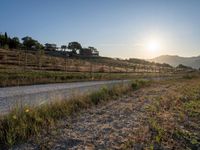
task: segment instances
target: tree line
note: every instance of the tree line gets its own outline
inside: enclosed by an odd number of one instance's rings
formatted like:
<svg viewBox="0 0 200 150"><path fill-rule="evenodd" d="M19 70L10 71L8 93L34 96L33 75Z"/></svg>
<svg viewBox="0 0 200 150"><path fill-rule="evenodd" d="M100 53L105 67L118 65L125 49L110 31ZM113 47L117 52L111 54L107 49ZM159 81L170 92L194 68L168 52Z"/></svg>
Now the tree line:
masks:
<svg viewBox="0 0 200 150"><path fill-rule="evenodd" d="M99 53L98 50L95 48L90 46L87 48L83 48L79 42L71 42L67 44L69 45L61 45L61 46L59 49L56 44L53 44L47 43L44 45L42 44L38 41L32 38L33 37L26 36L20 39L23 41L21 43L20 40L18 37L14 37L12 38L7 35L7 32L3 33L5 34L0 33L0 48L9 49L16 49L33 50L43 50L56 51L60 49L60 50L65 51L68 49L72 51L68 52L71 54L78 54L77 50L78 52L79 50L79 54L84 55L97 55L98 57Z"/></svg>

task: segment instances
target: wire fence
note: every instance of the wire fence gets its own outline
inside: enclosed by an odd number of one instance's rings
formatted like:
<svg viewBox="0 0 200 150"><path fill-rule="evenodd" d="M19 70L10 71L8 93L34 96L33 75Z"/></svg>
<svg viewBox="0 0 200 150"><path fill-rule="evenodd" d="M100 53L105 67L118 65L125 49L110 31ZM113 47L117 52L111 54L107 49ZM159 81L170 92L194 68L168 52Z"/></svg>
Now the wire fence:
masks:
<svg viewBox="0 0 200 150"><path fill-rule="evenodd" d="M47 54L48 53L44 51L16 50L5 50L1 49L0 52L0 69L27 70L38 70L55 71L76 72L89 72L110 73L175 73L177 70L174 68L170 67L166 67L155 65L149 65L133 63L125 62L121 63L122 61L117 62L117 60L114 61L109 63L107 62L104 63L93 60L91 63L91 61L87 61L87 59L75 58L65 57L65 55L60 56L60 57Z"/></svg>

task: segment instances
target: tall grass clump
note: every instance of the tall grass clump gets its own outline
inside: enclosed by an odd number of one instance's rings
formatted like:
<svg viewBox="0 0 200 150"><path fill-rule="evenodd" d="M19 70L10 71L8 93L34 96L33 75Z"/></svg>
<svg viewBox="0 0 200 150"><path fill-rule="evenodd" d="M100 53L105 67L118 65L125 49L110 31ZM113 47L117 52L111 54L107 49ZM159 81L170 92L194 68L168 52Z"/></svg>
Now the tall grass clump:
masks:
<svg viewBox="0 0 200 150"><path fill-rule="evenodd" d="M136 80L137 81L133 81L131 84L132 89L135 90L136 90L144 86L146 86L150 84L150 81L148 80Z"/></svg>
<svg viewBox="0 0 200 150"><path fill-rule="evenodd" d="M138 89L142 85L148 82L135 81L135 82L123 84L116 85L111 88L105 87L101 88L100 90L87 95L83 95L69 100L57 101L53 103L40 106L41 107L34 107L18 108L14 109L8 114L4 116L1 116L0 121L0 149L6 149L14 145L14 144L26 141L29 137L33 137L39 135L42 130L47 130L51 127L55 126L59 120L69 116L84 109L91 108L89 107L97 105L100 103L105 102L111 100L135 90L132 86L136 84Z"/></svg>

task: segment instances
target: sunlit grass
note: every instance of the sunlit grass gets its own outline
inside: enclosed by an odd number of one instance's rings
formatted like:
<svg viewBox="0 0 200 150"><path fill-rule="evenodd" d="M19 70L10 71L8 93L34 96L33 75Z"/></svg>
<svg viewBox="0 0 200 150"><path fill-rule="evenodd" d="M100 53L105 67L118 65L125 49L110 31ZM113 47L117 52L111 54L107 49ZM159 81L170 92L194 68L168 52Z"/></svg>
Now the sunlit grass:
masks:
<svg viewBox="0 0 200 150"><path fill-rule="evenodd" d="M124 149L128 149L132 148L134 144L139 144L143 145L143 148L150 149L198 149L200 146L200 129L199 125L200 115L200 86L199 82L200 80L196 77L188 77L181 79L177 81L172 80L165 83L170 84L178 84L178 82L185 82L185 86L177 88L174 94L164 95L159 95L155 98L148 104L145 107L145 111L146 119L144 124L137 131L136 135L140 135L136 137L135 140L130 140L124 143Z"/></svg>
<svg viewBox="0 0 200 150"><path fill-rule="evenodd" d="M40 107L30 107L20 108L16 107L12 112L5 116L0 119L0 147L8 148L12 146L17 143L25 141L29 138L39 135L42 130L47 130L51 127L55 125L58 120L62 119L71 115L84 109L91 108L89 107L97 105L100 103L108 101L116 98L123 95L123 94L127 94L132 91L146 85L149 85L149 81L138 81L140 80L127 84L122 84L116 85L111 88L105 87L98 91L92 93L88 95L82 95L69 100L61 101L56 101L50 104L44 105Z"/></svg>

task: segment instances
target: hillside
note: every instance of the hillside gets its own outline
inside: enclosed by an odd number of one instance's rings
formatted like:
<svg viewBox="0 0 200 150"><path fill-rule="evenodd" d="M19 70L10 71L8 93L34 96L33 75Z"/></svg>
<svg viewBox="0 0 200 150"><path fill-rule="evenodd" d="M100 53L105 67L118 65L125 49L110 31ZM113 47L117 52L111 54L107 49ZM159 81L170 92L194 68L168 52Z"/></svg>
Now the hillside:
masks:
<svg viewBox="0 0 200 150"><path fill-rule="evenodd" d="M149 61L151 61L159 63L167 63L175 67L175 66L179 66L177 65L181 64L192 67L192 68L196 68L196 69L200 68L200 56L194 57L182 57L175 55L161 55L161 56L154 58Z"/></svg>
<svg viewBox="0 0 200 150"><path fill-rule="evenodd" d="M24 85L51 83L69 82L78 81L100 80L129 79L138 76L144 76L148 74L148 76L161 75L167 75L166 73L172 74L175 70L170 66L165 64L151 63L150 62L138 59L132 59L126 60L103 57L66 57L66 55L62 55L63 51L43 51L37 50L33 51L29 50L28 51L13 49L0 49L0 86L3 87L7 86ZM60 55L55 55L56 52Z"/></svg>
<svg viewBox="0 0 200 150"><path fill-rule="evenodd" d="M114 72L112 73L121 72L159 72L159 70L165 70L172 69L172 67L168 65L164 64L152 63L144 60L138 59L128 59L130 60L117 59L106 57L67 57L64 55L59 51L44 51L42 52L38 50L33 51L29 50L28 51L20 50L12 49L14 50L0 49L0 69L6 69L29 70L37 70L56 71L79 72ZM55 55L55 52L60 54Z"/></svg>

